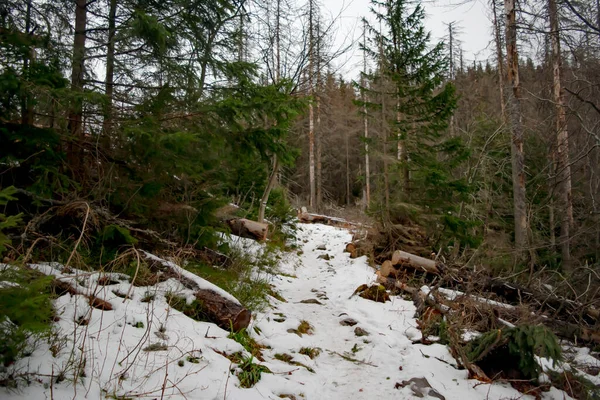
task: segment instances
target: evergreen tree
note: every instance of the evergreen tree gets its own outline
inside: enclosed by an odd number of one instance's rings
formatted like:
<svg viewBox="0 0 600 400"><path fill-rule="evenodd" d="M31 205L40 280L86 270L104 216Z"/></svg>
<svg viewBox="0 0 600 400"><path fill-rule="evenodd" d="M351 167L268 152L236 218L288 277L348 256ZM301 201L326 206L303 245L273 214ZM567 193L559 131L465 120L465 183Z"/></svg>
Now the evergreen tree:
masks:
<svg viewBox="0 0 600 400"><path fill-rule="evenodd" d="M396 160L390 180L391 194L395 202L408 201L426 207L435 212L443 211L445 215L454 211L457 203L467 190L467 186L463 178L454 176L453 172L470 155L458 137L449 137L447 130L449 119L456 105L455 87L445 80L449 62L444 54L444 46L442 42L431 45L430 34L424 28L424 11L420 3L413 7L405 0L373 1L371 10L382 27L368 26L371 34L370 46L365 49L380 67L369 77L379 82L379 98L387 97L387 107L393 109L393 116L382 115L389 125L389 134L387 138L397 144ZM457 221L453 221L449 226L455 226ZM390 154L382 154L389 160ZM400 185L401 191L393 190Z"/></svg>

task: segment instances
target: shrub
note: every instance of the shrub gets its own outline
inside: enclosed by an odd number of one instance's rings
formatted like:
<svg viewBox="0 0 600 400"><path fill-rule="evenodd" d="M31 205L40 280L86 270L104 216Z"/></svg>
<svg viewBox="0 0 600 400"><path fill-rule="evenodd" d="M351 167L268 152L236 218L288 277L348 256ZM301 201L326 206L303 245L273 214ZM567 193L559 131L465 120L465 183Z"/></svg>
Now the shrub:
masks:
<svg viewBox="0 0 600 400"><path fill-rule="evenodd" d="M561 348L555 335L544 326L535 326L525 325L519 327L495 330L483 334L470 343L468 354L470 361L476 363L487 373L485 365L492 364L496 368L502 365L505 369L518 370L525 379L537 379L542 369L535 359L535 355L551 359L555 363L561 361L562 357ZM503 365L509 360L519 365ZM498 357L505 362L496 362Z"/></svg>
<svg viewBox="0 0 600 400"><path fill-rule="evenodd" d="M8 216L0 213L0 256L7 250L6 246L10 244L10 240L3 231L18 226L22 220L22 213L16 215ZM17 200L13 196L16 192L16 188L11 186L4 189L0 190L0 206L5 206L8 202L12 200Z"/></svg>
<svg viewBox="0 0 600 400"><path fill-rule="evenodd" d="M40 276L32 271L17 267L6 267L0 271L0 364L8 365L20 357L27 346L28 337L40 335L49 331L53 316L53 311L50 294L50 285L53 277Z"/></svg>

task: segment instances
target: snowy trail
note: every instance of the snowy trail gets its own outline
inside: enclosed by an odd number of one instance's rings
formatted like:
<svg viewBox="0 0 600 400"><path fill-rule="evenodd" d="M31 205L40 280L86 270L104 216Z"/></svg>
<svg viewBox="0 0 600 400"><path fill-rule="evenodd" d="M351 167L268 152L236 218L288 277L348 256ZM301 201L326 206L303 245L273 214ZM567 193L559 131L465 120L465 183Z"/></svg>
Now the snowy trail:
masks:
<svg viewBox="0 0 600 400"><path fill-rule="evenodd" d="M100 273L76 271L64 276L58 263L33 266L63 279L74 279L82 290L86 288L112 304L113 311L101 311L90 307L85 296L65 294L54 301L58 316L52 340L40 341L31 354L0 373L27 376L30 383L16 390L0 387L0 400L33 399L199 399L260 400L264 399L353 400L430 398L435 399L531 399L506 384L485 384L467 379L467 371L454 368L455 362L445 346L435 344L428 346L411 344L422 335L416 327L414 303L395 296L385 303L378 303L352 295L358 286L375 281L375 274L364 258L351 259L343 250L352 237L347 230L330 226L300 224L297 234L298 252L283 254L278 275L268 275L274 288L286 301L271 299L271 308L255 316L248 331L257 342L269 348L263 349L264 363L273 373L263 373L259 382L252 388L242 388L236 375L230 372L236 366L224 356L245 350L240 344L227 337L229 333L210 323L194 321L168 305L169 294L192 298L194 293L172 278L150 287L133 287L122 274L110 274L112 282L99 285ZM241 239L234 243L250 253L260 251L261 244ZM303 320L312 325L312 334L298 335L296 331ZM544 399L563 399L563 392L554 389L542 395ZM303 348L319 349L321 354L312 358L299 352ZM339 324L348 318L357 322L353 327ZM354 334L357 327L367 332L364 337ZM287 355L287 362L279 359Z"/></svg>
<svg viewBox="0 0 600 400"><path fill-rule="evenodd" d="M413 317L415 310L413 303L394 296L385 305L351 295L359 285L375 281L374 270L368 266L365 257L350 260L348 253L344 253L345 244L351 241L351 235L347 230L317 224L300 226L298 241L302 247L300 260L283 267L283 271L297 277L278 276L273 283L287 301L278 303L273 310L259 316L254 325L261 329L260 342L273 348L265 352L266 364L274 371L283 372L291 370L290 365L272 359L276 353L286 353L315 370L314 374L300 368L286 377L290 383L287 393L295 394L297 399L301 393L308 399L363 399L414 398L420 395L431 398L466 399L528 398L505 384L488 385L467 379L467 372L453 367L455 362L445 346L435 344L429 346L413 345L411 341L421 336ZM314 334L301 337L287 330L297 328L301 320L307 320L314 328ZM410 381L411 378L425 378L432 388L409 382L404 388L395 388L397 382ZM301 347L320 348L321 354L313 359L298 353ZM348 318L355 319L356 326L343 326L339 322ZM368 332L369 336L356 336L354 330L358 326ZM268 389L271 380L267 377L256 386ZM300 303L311 299L317 299L323 305ZM318 257L328 254L329 260ZM357 362L346 359L342 355L350 357Z"/></svg>

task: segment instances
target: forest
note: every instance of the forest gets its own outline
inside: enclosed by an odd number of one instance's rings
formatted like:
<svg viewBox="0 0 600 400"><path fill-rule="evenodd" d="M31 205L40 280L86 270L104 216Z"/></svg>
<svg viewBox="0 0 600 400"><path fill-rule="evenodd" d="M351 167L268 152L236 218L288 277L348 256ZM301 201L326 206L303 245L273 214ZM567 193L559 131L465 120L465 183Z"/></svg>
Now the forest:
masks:
<svg viewBox="0 0 600 400"><path fill-rule="evenodd" d="M0 334L0 361L6 365L20 357L22 336L48 330L53 318L51 301L56 295L56 282L31 270L28 263L57 262L68 268L138 273L141 250L203 265L199 270L211 277L209 265L232 261L235 252L219 239L241 219L268 226L268 244L286 250L299 210L362 222L371 227L368 235L354 242L373 264L381 264L398 249L437 261L466 275L478 271L526 289L548 285L566 306L571 312L569 323L580 328L575 338L597 328L600 299L600 2L585 0L489 0L490 59L468 62L461 47L460 23L449 23L447 36L438 42L425 28L425 5L404 0L373 0L356 27L356 39L339 46L335 40L337 21L317 0L5 0L0 3L0 225L0 282L15 282L19 289L0 289L0 322L16 325ZM361 61L355 76L343 76L339 63L353 49ZM251 279L240 267L223 278L228 288Z"/></svg>

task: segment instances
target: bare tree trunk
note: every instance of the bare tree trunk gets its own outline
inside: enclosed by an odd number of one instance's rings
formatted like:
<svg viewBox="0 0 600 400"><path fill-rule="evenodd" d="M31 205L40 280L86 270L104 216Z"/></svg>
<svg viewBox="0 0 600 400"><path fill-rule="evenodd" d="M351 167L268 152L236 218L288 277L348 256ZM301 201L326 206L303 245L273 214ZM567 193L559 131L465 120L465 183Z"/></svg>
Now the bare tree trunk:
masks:
<svg viewBox="0 0 600 400"><path fill-rule="evenodd" d="M105 90L106 100L104 107L103 132L106 143L110 144L110 138L112 134L113 123L113 101L114 79L115 48L116 18L117 0L110 0L109 18L108 25L108 38L106 62Z"/></svg>
<svg viewBox="0 0 600 400"><path fill-rule="evenodd" d="M528 225L526 209L526 199L522 120L518 57L515 0L505 0L506 28L507 61L508 69L508 83L512 88L508 103L509 107L511 134L512 134L511 147L513 192L515 235L516 260L522 260L526 249Z"/></svg>
<svg viewBox="0 0 600 400"><path fill-rule="evenodd" d="M548 0L548 4L551 36L553 69L553 91L554 103L556 108L557 152L556 163L559 192L559 196L563 212L560 219L561 223L561 228L560 241L562 264L564 270L568 271L572 270L572 262L570 254L570 228L573 223L573 214L571 184L571 175L569 157L569 137L566 122L566 115L564 97L564 92L561 81L562 77L562 60L560 50L559 24L558 20L556 0Z"/></svg>
<svg viewBox="0 0 600 400"><path fill-rule="evenodd" d="M363 107L364 137L365 137L365 195L366 207L368 207L370 203L370 172L369 151L369 147L368 112L366 102L367 102L366 87L365 89L366 81L363 74L361 86L363 87L362 95ZM366 75L367 71L366 51L363 51L363 71ZM364 21L363 32L363 46L365 50L366 48L366 21Z"/></svg>
<svg viewBox="0 0 600 400"><path fill-rule="evenodd" d="M380 119L381 133L383 140L383 158L384 180L384 187L385 209L386 216L389 215L390 207L390 197L389 174L387 155L387 141L388 141L386 129L386 108L385 93L384 89L386 84L383 71L384 71L384 63L383 44L380 40L379 47L380 65L381 83L382 87L381 94L381 117ZM379 30L381 35L381 20Z"/></svg>
<svg viewBox="0 0 600 400"><path fill-rule="evenodd" d="M455 22L448 23L449 35L449 58L450 76L450 80L454 80L455 78L454 52L454 26ZM454 113L451 114L450 120L450 124L449 128L451 137L455 137L455 122Z"/></svg>
<svg viewBox="0 0 600 400"><path fill-rule="evenodd" d="M315 173L315 143L314 110L313 99L314 95L313 78L314 54L313 20L314 16L313 1L309 0L309 61L308 66L309 88L311 98L309 102L309 171L310 193L309 207L316 207L316 196Z"/></svg>
<svg viewBox="0 0 600 400"><path fill-rule="evenodd" d="M270 193L272 190L276 182L279 169L279 161L277 155L273 155L273 168L266 188L264 192L259 206L258 217L257 222L264 223L264 216Z"/></svg>
<svg viewBox="0 0 600 400"><path fill-rule="evenodd" d="M83 152L80 150L76 150L75 141L82 143L84 139L83 120L83 102L81 96L83 92L84 82L84 69L87 13L87 4L86 0L76 0L75 17L75 29L72 66L71 89L74 92L75 98L72 102L72 106L68 118L68 127L71 137L68 149L68 157L72 170L78 173L81 166Z"/></svg>
<svg viewBox="0 0 600 400"><path fill-rule="evenodd" d="M350 206L351 202L350 181L350 161L349 140L349 136L348 129L347 129L344 135L345 141L346 163L346 206Z"/></svg>
<svg viewBox="0 0 600 400"><path fill-rule="evenodd" d="M502 115L502 121L505 125L507 123L505 99L504 90L505 83L504 82L504 56L502 50L500 28L500 22L497 17L497 7L496 0L492 0L493 21L494 25L494 36L498 66L499 91L501 111Z"/></svg>
<svg viewBox="0 0 600 400"><path fill-rule="evenodd" d="M281 64L281 59L280 55L281 47L281 40L280 42L281 34L280 32L281 28L281 0L277 0L276 7L276 13L275 18L276 16L275 27L275 48L276 64L275 66L276 82L280 82Z"/></svg>
<svg viewBox="0 0 600 400"><path fill-rule="evenodd" d="M384 180L384 188L385 208L386 214L389 213L390 207L390 197L389 176L389 172L387 156L387 140L386 123L385 112L386 114L385 93L381 93L382 99L381 103L382 109L382 115L380 120L381 126L381 134L383 138L383 158Z"/></svg>
<svg viewBox="0 0 600 400"><path fill-rule="evenodd" d="M317 116L315 137L316 143L316 207L317 211L321 210L323 196L322 195L322 141L321 118L321 108L320 89L321 77L320 70L321 66L320 61L321 54L320 53L320 30L319 32L320 24L319 19L317 19L316 30L316 36L317 40L316 47L316 80L315 85L316 87L315 96Z"/></svg>

